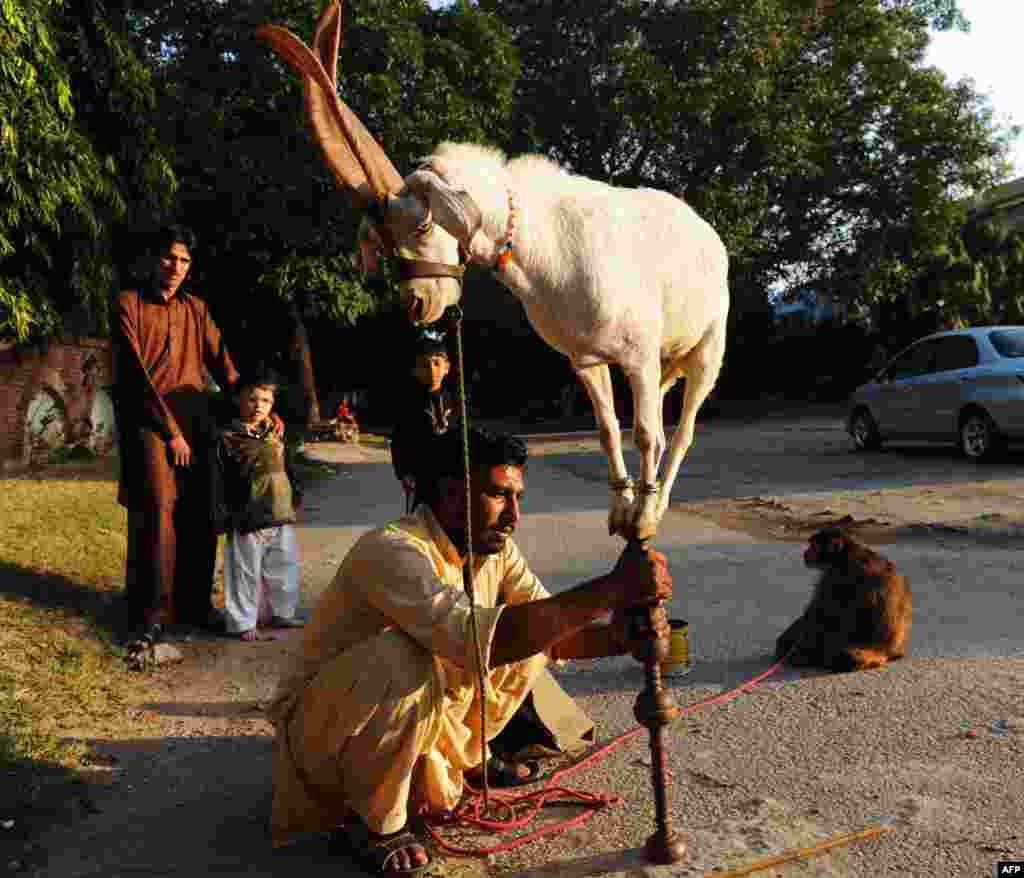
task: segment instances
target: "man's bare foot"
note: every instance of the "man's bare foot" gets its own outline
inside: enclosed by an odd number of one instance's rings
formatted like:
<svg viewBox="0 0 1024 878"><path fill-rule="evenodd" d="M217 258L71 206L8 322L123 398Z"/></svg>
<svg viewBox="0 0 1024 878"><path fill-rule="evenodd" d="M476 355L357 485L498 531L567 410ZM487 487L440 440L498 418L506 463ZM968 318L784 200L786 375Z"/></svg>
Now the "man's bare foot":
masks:
<svg viewBox="0 0 1024 878"><path fill-rule="evenodd" d="M242 632L238 635L241 640L247 642L259 641L260 637L258 629L254 628Z"/></svg>

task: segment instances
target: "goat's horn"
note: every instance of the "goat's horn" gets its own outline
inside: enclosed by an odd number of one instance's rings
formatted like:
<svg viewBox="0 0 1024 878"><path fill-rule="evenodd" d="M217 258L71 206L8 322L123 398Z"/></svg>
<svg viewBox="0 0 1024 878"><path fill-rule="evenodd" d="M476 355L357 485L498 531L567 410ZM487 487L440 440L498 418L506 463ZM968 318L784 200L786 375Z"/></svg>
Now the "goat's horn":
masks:
<svg viewBox="0 0 1024 878"><path fill-rule="evenodd" d="M325 160L341 184L354 190L364 202L374 198L381 201L387 194L399 191L403 184L402 179L383 151L351 110L337 96L334 76L340 33L340 6L334 1L325 7L318 23L315 41L322 57L326 51L333 60L330 64L331 74L307 46L287 29L274 25L264 25L256 30L256 36L270 45L304 80L306 111Z"/></svg>
<svg viewBox="0 0 1024 878"><path fill-rule="evenodd" d="M326 72L330 81L336 84L337 80L337 68L338 54L341 42L341 11L340 4L333 2L327 2L322 11L314 32L312 47L319 56L320 61Z"/></svg>
<svg viewBox="0 0 1024 878"><path fill-rule="evenodd" d="M364 168L368 181L378 200L382 201L387 194L397 192L402 189L404 182L381 147L346 104L337 95L336 89L332 89L331 94L339 110L342 131L356 157ZM336 0L328 0L320 17L314 34L313 47L320 57L321 64L328 73L331 82L336 83L338 52L341 40L341 4Z"/></svg>

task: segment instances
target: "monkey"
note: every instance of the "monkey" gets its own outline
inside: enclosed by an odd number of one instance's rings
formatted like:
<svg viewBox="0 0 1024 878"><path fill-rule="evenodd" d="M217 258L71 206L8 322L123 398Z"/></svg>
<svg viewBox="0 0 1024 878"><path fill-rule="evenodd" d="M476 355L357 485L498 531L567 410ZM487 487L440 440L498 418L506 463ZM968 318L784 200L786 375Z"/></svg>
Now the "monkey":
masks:
<svg viewBox="0 0 1024 878"><path fill-rule="evenodd" d="M859 670L884 666L889 660L903 657L910 635L912 608L911 590L906 578L897 574L892 563L838 528L826 528L811 537L804 555L805 566L823 571L809 604L801 617L788 627L776 641L776 657L796 666L815 666L837 671Z"/></svg>

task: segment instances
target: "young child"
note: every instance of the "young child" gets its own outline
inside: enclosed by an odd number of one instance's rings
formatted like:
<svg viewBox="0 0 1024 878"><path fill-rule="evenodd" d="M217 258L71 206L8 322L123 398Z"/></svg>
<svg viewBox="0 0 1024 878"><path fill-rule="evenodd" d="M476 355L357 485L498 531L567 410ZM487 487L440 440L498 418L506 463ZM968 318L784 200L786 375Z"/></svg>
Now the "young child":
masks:
<svg viewBox="0 0 1024 878"><path fill-rule="evenodd" d="M271 628L300 627L303 623L295 618L298 596L297 551L294 523L301 500L301 489L296 483L287 462L283 436L275 436L271 417L278 381L271 372L262 372L238 381L238 417L220 431L216 453L223 498L218 504L217 523L226 534L224 565L224 592L228 634L238 634L243 641L258 641L261 610L269 603Z"/></svg>
<svg viewBox="0 0 1024 878"><path fill-rule="evenodd" d="M402 485L406 500L406 512L411 508L415 491L415 474L419 468L419 457L428 437L445 433L448 428L453 406L450 396L442 384L450 369L445 333L428 326L418 331L414 344L415 357L412 370L414 388L402 404L392 436L391 447L392 462L396 476Z"/></svg>

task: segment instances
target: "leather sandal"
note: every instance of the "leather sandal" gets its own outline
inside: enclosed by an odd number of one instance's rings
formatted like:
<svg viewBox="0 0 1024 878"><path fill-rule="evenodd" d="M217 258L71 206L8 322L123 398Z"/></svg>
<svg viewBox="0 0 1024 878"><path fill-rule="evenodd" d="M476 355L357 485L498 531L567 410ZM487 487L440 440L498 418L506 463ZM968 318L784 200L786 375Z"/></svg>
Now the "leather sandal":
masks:
<svg viewBox="0 0 1024 878"><path fill-rule="evenodd" d="M342 830L347 846L349 854L357 860L364 869L374 875L387 876L402 876L408 878L421 875L433 865L433 861L423 841L406 828L392 835L381 836L371 832L362 820L354 819ZM390 869L386 868L392 858L402 851L418 847L427 853L427 862L407 869Z"/></svg>
<svg viewBox="0 0 1024 878"><path fill-rule="evenodd" d="M535 782L541 773L540 763L534 759L515 763L505 761L493 755L487 760L487 778L489 786L504 788L519 786ZM482 783L482 777L478 767L468 774L467 780L472 784L477 785ZM525 775L520 773L520 766L526 767L527 771Z"/></svg>

